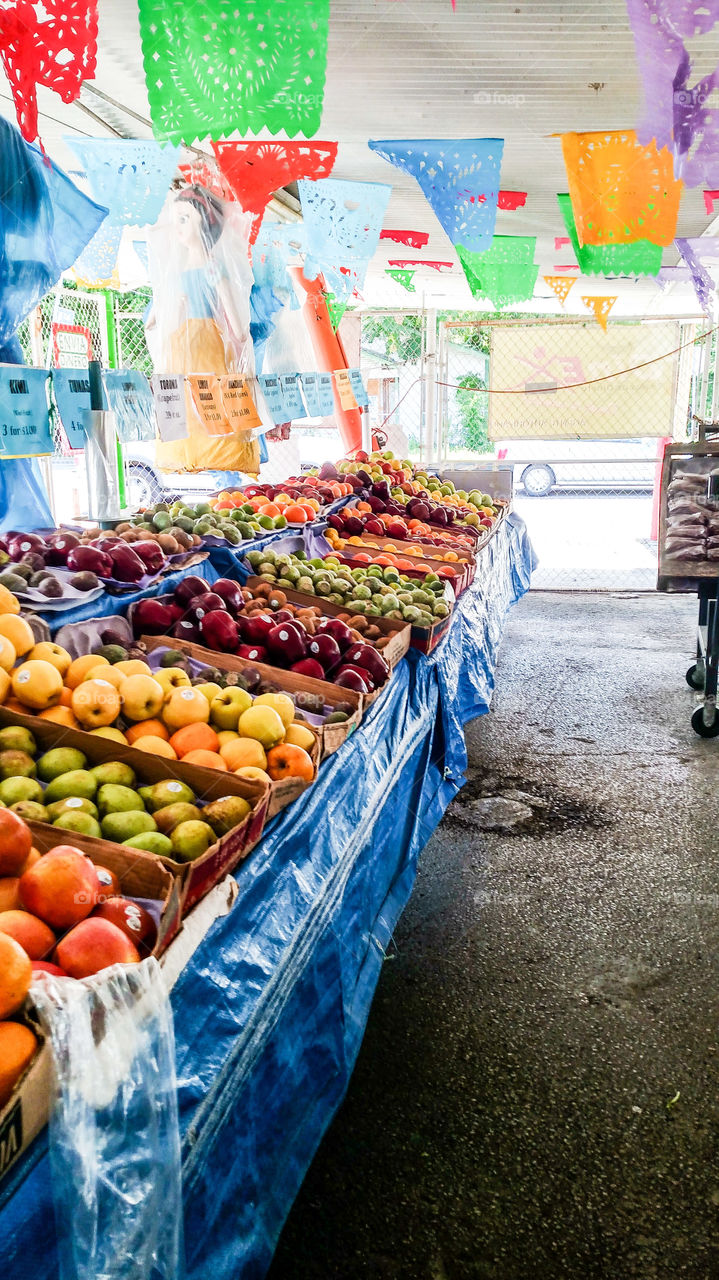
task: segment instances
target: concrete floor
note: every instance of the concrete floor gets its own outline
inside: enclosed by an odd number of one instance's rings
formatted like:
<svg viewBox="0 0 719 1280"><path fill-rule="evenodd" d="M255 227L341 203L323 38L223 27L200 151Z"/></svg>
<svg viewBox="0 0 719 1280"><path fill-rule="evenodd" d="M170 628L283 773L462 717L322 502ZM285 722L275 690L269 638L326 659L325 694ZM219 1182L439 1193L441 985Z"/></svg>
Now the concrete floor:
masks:
<svg viewBox="0 0 719 1280"><path fill-rule="evenodd" d="M312 1166L279 1244L270 1280L715 1280L719 1275L719 826L717 816L718 741L697 739L688 725L693 696L683 680L693 644L695 601L686 598L532 595L516 607L507 625L493 713L468 727L471 765L468 783L423 854L416 890L396 932L396 952L386 963L349 1093ZM532 816L514 832L482 831L475 802L508 789L527 793Z"/></svg>

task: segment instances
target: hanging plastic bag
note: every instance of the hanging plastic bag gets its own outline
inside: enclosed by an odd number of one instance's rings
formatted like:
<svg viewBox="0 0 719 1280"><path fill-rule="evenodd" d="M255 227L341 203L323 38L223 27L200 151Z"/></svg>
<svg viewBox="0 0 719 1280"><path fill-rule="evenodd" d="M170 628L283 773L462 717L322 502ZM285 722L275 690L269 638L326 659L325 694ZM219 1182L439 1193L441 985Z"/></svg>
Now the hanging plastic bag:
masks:
<svg viewBox="0 0 719 1280"><path fill-rule="evenodd" d="M32 994L43 1029L51 1042L55 1075L55 1098L50 1123L50 1153L57 1227L60 1280L181 1280L184 1270L180 1150L172 1015L159 964L152 957L136 965L116 966L82 982L46 976L34 984Z"/></svg>

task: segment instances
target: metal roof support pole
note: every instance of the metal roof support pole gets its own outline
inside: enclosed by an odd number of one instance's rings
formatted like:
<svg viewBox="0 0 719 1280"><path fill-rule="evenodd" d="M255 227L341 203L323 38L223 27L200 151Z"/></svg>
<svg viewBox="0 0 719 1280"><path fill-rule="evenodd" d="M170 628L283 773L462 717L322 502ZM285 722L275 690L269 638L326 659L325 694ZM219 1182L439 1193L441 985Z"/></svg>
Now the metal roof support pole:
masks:
<svg viewBox="0 0 719 1280"><path fill-rule="evenodd" d="M431 465L435 460L435 444L437 437L436 425L437 409L437 314L436 308L429 308L425 314L425 343L423 376L424 390L424 427L421 453L422 461L425 466Z"/></svg>

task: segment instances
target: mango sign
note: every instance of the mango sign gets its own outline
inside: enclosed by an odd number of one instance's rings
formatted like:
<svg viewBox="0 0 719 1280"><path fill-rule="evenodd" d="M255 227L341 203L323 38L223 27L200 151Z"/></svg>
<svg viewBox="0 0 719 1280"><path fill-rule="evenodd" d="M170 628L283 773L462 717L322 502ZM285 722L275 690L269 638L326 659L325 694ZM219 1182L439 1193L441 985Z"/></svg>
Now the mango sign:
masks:
<svg viewBox="0 0 719 1280"><path fill-rule="evenodd" d="M679 355L673 354L681 342L679 324L664 321L653 324L611 323L606 332L593 324L492 325L491 332L490 361L490 389L501 392L517 390L517 394L489 394L489 440L496 441L515 439L605 439L673 436L674 406Z"/></svg>

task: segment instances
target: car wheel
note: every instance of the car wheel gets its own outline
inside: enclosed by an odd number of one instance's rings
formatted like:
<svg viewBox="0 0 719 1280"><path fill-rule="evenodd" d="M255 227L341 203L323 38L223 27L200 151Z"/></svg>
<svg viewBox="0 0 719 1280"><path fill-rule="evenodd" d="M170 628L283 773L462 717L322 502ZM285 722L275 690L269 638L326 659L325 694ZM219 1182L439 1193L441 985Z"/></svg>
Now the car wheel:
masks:
<svg viewBox="0 0 719 1280"><path fill-rule="evenodd" d="M550 493L556 481L556 477L551 467L544 464L532 464L522 472L522 482L526 493L530 496L545 496Z"/></svg>
<svg viewBox="0 0 719 1280"><path fill-rule="evenodd" d="M136 463L129 463L127 467L127 496L130 507L148 507L161 500L162 488L155 474L150 467Z"/></svg>

